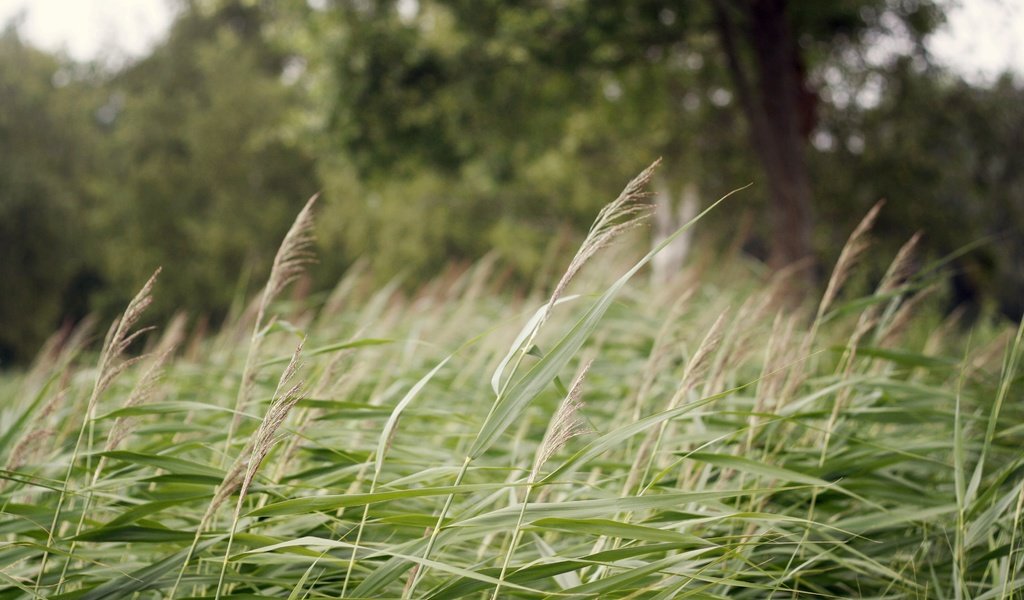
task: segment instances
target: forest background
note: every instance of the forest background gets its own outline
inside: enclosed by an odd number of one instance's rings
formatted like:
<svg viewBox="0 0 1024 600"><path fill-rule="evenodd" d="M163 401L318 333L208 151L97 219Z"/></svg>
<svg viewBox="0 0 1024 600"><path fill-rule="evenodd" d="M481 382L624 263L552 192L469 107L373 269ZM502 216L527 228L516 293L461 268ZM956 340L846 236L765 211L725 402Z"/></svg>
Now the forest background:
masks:
<svg viewBox="0 0 1024 600"><path fill-rule="evenodd" d="M571 252L600 207L654 157L664 157L654 190L676 203L686 196L704 205L751 181L755 184L702 221L699 247L708 256L738 247L754 269L770 270L800 260L809 264L807 286L814 287L818 265L831 265L854 225L880 197L888 200L875 227L886 257L919 230L925 257L951 257L948 309L964 303L974 314L1020 318L1024 304L1024 85L1009 74L987 84L967 81L933 61L924 43L944 21L943 4L921 0L614 2L541 0L514 4L497 0L263 2L248 0L181 1L168 36L146 55L119 67L79 62L34 48L9 24L0 41L0 367L30 359L48 334L93 312L110 319L159 264L165 268L150 317L160 322L179 311L215 323L265 279L274 251L298 209L313 192L323 192L317 234L318 265L304 289L311 293L330 288L358 260L381 282L393 280L410 289L447 268L491 254L511 285L529 285L562 254Z"/></svg>

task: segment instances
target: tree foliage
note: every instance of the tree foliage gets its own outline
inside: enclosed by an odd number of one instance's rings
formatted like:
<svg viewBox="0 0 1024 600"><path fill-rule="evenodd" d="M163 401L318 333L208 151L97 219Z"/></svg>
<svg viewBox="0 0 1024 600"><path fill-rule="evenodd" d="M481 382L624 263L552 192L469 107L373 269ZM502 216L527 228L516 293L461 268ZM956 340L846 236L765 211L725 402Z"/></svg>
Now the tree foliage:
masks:
<svg viewBox="0 0 1024 600"><path fill-rule="evenodd" d="M155 313L224 314L249 270L266 264L294 212L314 191L324 190L318 239L323 287L363 256L381 281L399 274L412 286L455 260L472 260L490 252L520 281L531 281L564 243L568 231L582 231L604 199L656 156L665 158L658 185L667 190L697 189L706 203L752 180L754 187L705 221L704 234L744 245L756 258L781 264L811 253L828 264L854 224L880 196L890 199L879 224L892 246L923 229L926 253L939 257L989 235L991 242L955 262L957 297L989 298L1011 317L1021 315L1022 181L1019 146L1024 88L1010 76L989 87L970 85L930 63L924 42L943 18L937 3L927 0L638 2L449 0L288 3L212 0L183 3L168 37L147 56L115 73L27 48L11 27L0 42L3 155L0 164L4 294L0 295L2 358L26 357L62 319L98 310L109 315L156 266L166 266ZM799 189L807 213L795 221L786 217L788 189ZM763 39L769 12L780 28L774 41ZM749 231L738 232L742 214L748 215ZM781 51L769 65L766 50Z"/></svg>
<svg viewBox="0 0 1024 600"><path fill-rule="evenodd" d="M103 270L115 283L113 290L126 290L160 264L170 261L183 268L165 269L163 311L179 308L194 312L223 310L232 299L238 276L254 265L269 264L278 241L303 200L317 191L310 158L281 132L296 92L279 82L283 59L261 38L262 16L256 9L230 4L212 14L188 13L177 21L167 42L139 63L120 73L107 84L110 104L117 107L103 133L109 152L108 164L115 174L99 183L101 196L127 200L112 203L100 227L111 234L103 256Z"/></svg>
<svg viewBox="0 0 1024 600"><path fill-rule="evenodd" d="M72 294L89 285L89 275L83 269L92 250L81 220L88 205L87 181L95 168L95 140L91 137L89 116L80 105L96 93L89 84L70 80L74 75L52 57L25 45L15 30L8 27L0 37L0 149L0 280L0 363L34 352L39 343L58 326L63 315L82 317L86 308L77 304Z"/></svg>

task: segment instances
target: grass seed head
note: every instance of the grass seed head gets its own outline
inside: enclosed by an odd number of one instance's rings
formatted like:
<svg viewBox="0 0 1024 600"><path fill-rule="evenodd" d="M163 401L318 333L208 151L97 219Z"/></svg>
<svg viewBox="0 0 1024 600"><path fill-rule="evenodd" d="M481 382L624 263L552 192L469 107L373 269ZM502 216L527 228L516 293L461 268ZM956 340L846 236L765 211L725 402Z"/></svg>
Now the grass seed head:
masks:
<svg viewBox="0 0 1024 600"><path fill-rule="evenodd" d="M302 383L293 384L287 391L282 393L283 389L289 385L300 365L299 361L303 346L300 342L279 381L274 397L266 414L250 443L251 452L248 458L245 474L241 482L241 489L240 494L244 496L262 462L276 443L277 432L301 397Z"/></svg>
<svg viewBox="0 0 1024 600"><path fill-rule="evenodd" d="M853 231L841 251L818 308L817 314L819 318L828 310L834 301L839 291L848 278L852 269L869 245L868 235L874 224L885 201L880 199L867 213Z"/></svg>
<svg viewBox="0 0 1024 600"><path fill-rule="evenodd" d="M270 305L283 289L303 272L305 265L313 261L314 255L312 251L314 222L313 207L320 194L316 194L309 199L297 216L278 249L268 280L260 299L257 314L235 405L236 414L229 429L229 442L240 422L241 413L249 399L256 378L257 370L255 358L260 348L264 334L273 322L274 316L270 324L264 325L263 321Z"/></svg>
<svg viewBox="0 0 1024 600"><path fill-rule="evenodd" d="M142 335L152 330L152 327L131 331L144 312L153 303L152 290L162 269L158 267L128 305L123 315L112 324L105 339L98 363L98 375L88 407L90 413L101 395L121 373L138 361L139 357L120 361L125 351Z"/></svg>
<svg viewBox="0 0 1024 600"><path fill-rule="evenodd" d="M171 346L163 348L153 359L150 364L132 390L123 406L125 408L141 405L149 401L156 389L158 381L162 378L166 363L177 347L175 341ZM110 451L117 447L129 434L134 420L130 417L118 417L115 421L108 436L105 451Z"/></svg>
<svg viewBox="0 0 1024 600"><path fill-rule="evenodd" d="M573 381L570 387L569 392L559 407L549 424L547 432L539 448L532 475L536 476L538 470L572 438L586 433L590 431L581 413L584 404L580 399L582 392L582 385L593 361L588 361L582 368Z"/></svg>
<svg viewBox="0 0 1024 600"><path fill-rule="evenodd" d="M659 159L646 168L629 182L616 199L604 207L599 213L588 234L557 285L548 302L548 312L563 294L568 284L597 251L607 246L616 238L625 232L639 225L651 212L651 206L644 201L651 195L645 191L656 169L660 163Z"/></svg>

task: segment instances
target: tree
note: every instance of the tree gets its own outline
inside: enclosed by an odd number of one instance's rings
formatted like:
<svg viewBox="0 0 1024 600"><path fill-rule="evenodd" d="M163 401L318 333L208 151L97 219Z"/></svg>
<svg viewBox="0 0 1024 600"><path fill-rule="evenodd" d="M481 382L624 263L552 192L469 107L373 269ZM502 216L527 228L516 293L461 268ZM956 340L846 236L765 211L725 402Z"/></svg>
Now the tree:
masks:
<svg viewBox="0 0 1024 600"><path fill-rule="evenodd" d="M0 33L0 140L0 272L0 366L31 355L44 339L57 328L67 312L83 313L82 308L74 305L75 281L84 282L82 275L88 272L90 250L82 247L85 235L82 216L88 201L87 179L95 170L90 101L97 94L91 85L77 77L72 66L25 45L13 26Z"/></svg>
<svg viewBox="0 0 1024 600"><path fill-rule="evenodd" d="M1020 319L1024 311L1024 235L1024 157L1018 148L1024 132L1024 86L1008 75L987 87L972 86L955 76L909 58L881 68L884 85L872 92L872 101L856 110L826 110L822 115L822 131L832 142L828 150L815 154L814 171L834 175L820 180L823 196L844 198L844 203L822 206L823 220L838 229L852 229L856 213L864 211L880 197L889 199L877 226L882 255L893 255L897 246L917 231L923 232L923 249L934 257L963 253L954 263L952 306L966 301L976 313L979 305L990 304L1012 319ZM963 255L966 246L976 247Z"/></svg>
<svg viewBox="0 0 1024 600"><path fill-rule="evenodd" d="M560 181L557 176L527 183L540 159L566 170L619 179L638 165L632 155L662 156L684 176L669 174L678 190L691 183L725 192L708 172L718 170L735 185L750 178L750 165L760 165L765 192L751 192L752 198L766 197L768 260L774 268L814 257L814 192L807 158L821 100L817 91L823 71L869 49L884 35L910 40L910 53L921 52L921 40L939 23L942 14L931 1L870 0L793 3L783 0L712 0L684 3L651 0L623 3L589 1L512 4L497 1L425 0L414 5L380 0L362 3L337 3L305 15L320 36L305 45L315 75L326 76L329 112L326 151L346 158L352 176L378 189L407 174L429 168L460 185L469 174L525 196L552 198L544 184L566 198L590 195L598 186ZM540 202L541 214L550 209L551 202ZM386 171L388 182L374 179ZM514 211L520 219L532 211Z"/></svg>
<svg viewBox="0 0 1024 600"><path fill-rule="evenodd" d="M715 0L716 17L722 45L738 99L748 122L752 146L767 176L772 205L769 215L773 225L770 263L777 268L805 260L815 255L811 243L812 215L812 186L804 155L805 142L814 125L815 95L808 88L806 77L807 68L800 53L785 0L757 0L728 3L724 0ZM741 63L736 20L743 21L743 35L754 56L754 83Z"/></svg>
<svg viewBox="0 0 1024 600"><path fill-rule="evenodd" d="M772 202L770 217L773 223L771 263L779 267L812 257L813 195L810 172L805 157L809 137L817 125L818 95L808 76L814 70L820 71L843 52L859 53L889 27L896 27L913 43L912 51L922 53L922 41L941 21L941 13L933 3L925 1L903 2L880 2L876 1L795 3L785 0L713 0L719 37L733 83L749 126L751 144L767 176ZM802 48L816 46L831 50L822 57L815 57ZM752 59L743 62L743 45ZM808 64L816 58L823 64ZM896 25L885 25L886 18Z"/></svg>
<svg viewBox="0 0 1024 600"><path fill-rule="evenodd" d="M165 42L144 59L111 77L105 85L110 112L105 123L108 175L97 186L97 194L106 200L94 226L110 240L103 247L103 268L112 284L98 300L100 308L119 306L134 287L158 266L164 267L153 313L165 317L176 309L216 316L224 314L238 290L239 278L252 268L254 278L271 263L276 247L299 207L318 187L310 157L283 133L298 91L281 80L286 58L268 43L263 32L267 18L260 8L245 2L225 2L212 7L193 7L179 16Z"/></svg>

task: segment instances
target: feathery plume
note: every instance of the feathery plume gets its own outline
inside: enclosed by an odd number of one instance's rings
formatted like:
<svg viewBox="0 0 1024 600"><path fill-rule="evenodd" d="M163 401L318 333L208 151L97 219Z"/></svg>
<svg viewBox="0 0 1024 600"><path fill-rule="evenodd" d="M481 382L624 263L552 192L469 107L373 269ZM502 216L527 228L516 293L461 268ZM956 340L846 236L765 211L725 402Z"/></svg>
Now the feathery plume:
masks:
<svg viewBox="0 0 1024 600"><path fill-rule="evenodd" d="M725 317L728 309L719 315L699 345L693 356L684 369L683 380L689 385L705 371L708 365L708 359L717 349L722 341L725 324ZM669 408L675 408L674 404Z"/></svg>
<svg viewBox="0 0 1024 600"><path fill-rule="evenodd" d="M280 378L269 408L256 432L252 436L244 449L239 455L223 480L212 502L214 509L225 501L237 489L241 488L244 495L262 462L276 443L275 433L283 423L292 409L301 397L302 382L291 386L287 391L283 391L289 384L300 366L299 360L304 344L300 342L286 368Z"/></svg>
<svg viewBox="0 0 1024 600"><path fill-rule="evenodd" d="M177 342L161 350L152 361L129 395L123 406L125 408L133 407L148 402L155 390L157 382L162 378L167 361L177 347ZM105 451L114 450L128 435L134 422L133 417L118 417L115 421L108 436Z"/></svg>
<svg viewBox="0 0 1024 600"><path fill-rule="evenodd" d="M314 257L311 247L314 240L313 233L313 207L320 194L316 194L310 198L299 213L283 240L275 257L269 278L260 298L247 356L234 408L234 415L228 433L227 441L229 445L241 421L242 412L254 386L256 375L256 358L264 335L269 326L263 324L267 310L272 302L282 290L302 273L304 266L312 261Z"/></svg>
<svg viewBox="0 0 1024 600"><path fill-rule="evenodd" d="M301 382L294 385L285 392L281 392L290 382L298 368L303 344L301 341L296 349L290 362L282 374L270 406L254 436L250 439L247 458L238 460L213 502L223 501L238 482L239 492L216 590L215 597L220 598L232 545L241 514L243 503L249 488L261 464L277 441L277 431L287 418L291 410L300 398ZM244 473L239 483L238 478L244 467ZM207 514L212 514L208 508Z"/></svg>
<svg viewBox="0 0 1024 600"><path fill-rule="evenodd" d="M519 362L532 347L537 335L549 318L552 310L562 296L568 284L594 254L624 232L638 225L651 210L651 205L640 203L650 195L644 191L661 161L660 157L630 181L615 200L602 208L581 245L552 293L540 316L533 325L529 333L516 348L513 352L519 354L511 369L512 374L518 369Z"/></svg>
<svg viewBox="0 0 1024 600"><path fill-rule="evenodd" d="M585 434L590 431L581 415L584 404L580 399L582 392L582 384L592 364L592 360L587 362L573 380L568 393L553 417L543 440L539 448L531 474L531 479L536 476L540 468L570 440L574 437Z"/></svg>
<svg viewBox="0 0 1024 600"><path fill-rule="evenodd" d="M695 287L688 287L678 294L670 309L667 316L656 335L647 359L640 385L636 389L632 399L632 420L639 420L642 416L644 407L659 373L663 368L663 362L671 357L670 348L675 346L678 342L673 335L683 312L694 292Z"/></svg>
<svg viewBox="0 0 1024 600"><path fill-rule="evenodd" d="M230 547L241 511L243 500L261 464L277 441L276 434L292 409L301 397L300 391L303 384L299 383L289 388L287 392L282 392L290 382L300 365L299 360L303 345L301 341L296 349L290 362L282 374L270 406L256 433L251 437L245 448L235 461L216 490L212 499L198 524L193 539L168 597L173 598L186 570L196 551L200 537L216 511L236 490L240 490L233 519L227 553L230 553ZM218 593L223 582L224 562L218 587Z"/></svg>
<svg viewBox="0 0 1024 600"><path fill-rule="evenodd" d="M903 302L892 318L882 329L880 333L880 341L879 345L884 347L892 344L905 331L907 326L925 299L932 295L937 288L934 284L922 290Z"/></svg>
<svg viewBox="0 0 1024 600"><path fill-rule="evenodd" d="M98 363L96 380L86 406L85 421L80 428L74 445L60 492L47 535L47 546L52 545L69 493L69 485L85 434L101 395L121 373L144 357L138 357L121 361L121 357L132 343L151 328L131 331L145 310L152 302L152 290L161 269L157 268L144 285L128 305L123 315L112 324L105 338ZM38 573L37 588L46 569L46 565L50 555L47 550L43 555ZM57 590L59 592L63 583L63 576ZM91 495L86 497L86 505L90 501ZM70 558L65 563L65 570L70 562Z"/></svg>
<svg viewBox="0 0 1024 600"><path fill-rule="evenodd" d="M245 476L241 482L240 499L244 496L260 465L277 442L276 435L278 430L301 397L301 390L303 386L301 382L293 385L286 391L282 392L290 383L300 365L299 361L303 346L301 342L296 349L290 362L281 376L270 407L254 436L251 445L252 450L248 462Z"/></svg>
<svg viewBox="0 0 1024 600"><path fill-rule="evenodd" d="M785 311L780 310L775 315L768 341L765 347L764 359L760 378L756 389L755 414L766 411L773 412L777 408L782 398L781 392L785 371L784 366L792 360L792 342L796 320L794 316L787 316ZM748 431L748 448L754 432L752 426ZM752 425L757 421L757 417L752 414L748 420Z"/></svg>
<svg viewBox="0 0 1024 600"><path fill-rule="evenodd" d="M850 272L869 244L868 233L872 228L885 201L880 199L862 219L851 234L842 249L817 310L817 319L821 318L835 300L839 290L848 278Z"/></svg>
<svg viewBox="0 0 1024 600"><path fill-rule="evenodd" d="M314 241L313 232L314 223L312 209L320 194L316 194L309 199L297 216L282 242L275 257L269 278L261 299L260 312L264 312L269 304L287 285L293 281L303 272L305 265L313 261L315 257L310 249Z"/></svg>
<svg viewBox="0 0 1024 600"><path fill-rule="evenodd" d="M13 471L33 458L55 431L45 423L56 411L57 407L63 404L67 398L70 372L65 371L61 378L58 390L33 416L32 423L28 430L12 449L9 459L5 466L6 470ZM0 483L0 489L4 488L9 481L3 479Z"/></svg>
<svg viewBox="0 0 1024 600"><path fill-rule="evenodd" d="M497 583L491 596L492 600L499 598L502 584L505 580L509 565L522 534L523 517L540 468L572 438L590 431L580 414L583 404L580 399L582 384L593 361L587 361L572 382L569 392L550 422L542 443L538 448L533 466L529 474L526 494L520 506L519 518L513 530L508 550L505 555Z"/></svg>
<svg viewBox="0 0 1024 600"><path fill-rule="evenodd" d="M723 311L715 321L699 345L683 372L679 387L670 399L666 410L672 410L678 407L695 385L697 379L702 376L707 367L709 358L717 349L722 341L725 324L725 317L728 311ZM646 481L661 445L668 423L663 421L657 428L649 431L640 446L634 459L633 468L627 476L623 489L624 493L630 493L637 485Z"/></svg>
<svg viewBox="0 0 1024 600"><path fill-rule="evenodd" d="M905 282L913 273L915 266L914 260L917 247L922 236L922 232L916 232L899 250L886 272L879 286L879 293L886 293L894 290Z"/></svg>
<svg viewBox="0 0 1024 600"><path fill-rule="evenodd" d="M662 159L658 159L630 181L615 200L602 208L583 242L557 285L549 300L543 322L572 279L593 255L623 233L639 225L651 211L651 205L642 202L651 195L645 190Z"/></svg>
<svg viewBox="0 0 1024 600"><path fill-rule="evenodd" d="M77 324L66 324L48 337L34 359L23 380L22 392L23 396L33 396L37 394L49 379L52 373L61 371L70 364L71 360L83 349L95 323L95 317L91 315L84 318Z"/></svg>
<svg viewBox="0 0 1024 600"><path fill-rule="evenodd" d="M34 429L21 438L11 453L11 457L5 467L6 470L13 471L17 469L25 463L27 458L41 448L47 439L53 434L53 429ZM3 489L10 480L6 480L0 481L0 489Z"/></svg>
<svg viewBox="0 0 1024 600"><path fill-rule="evenodd" d="M912 273L914 268L914 255L921 236L920 232L913 235L899 250L890 265L876 290L876 296L883 296L893 292L903 285ZM881 318L884 304L876 302L863 311L859 318L853 335L848 345L852 348L858 345L863 336L877 325Z"/></svg>
<svg viewBox="0 0 1024 600"><path fill-rule="evenodd" d="M152 289L162 269L158 267L128 305L123 315L112 324L105 338L98 365L99 374L89 404L90 415L99 397L122 372L139 360L139 356L119 363L118 360L132 343L142 335L154 328L150 327L132 331L132 327L136 324L143 313L152 303Z"/></svg>

